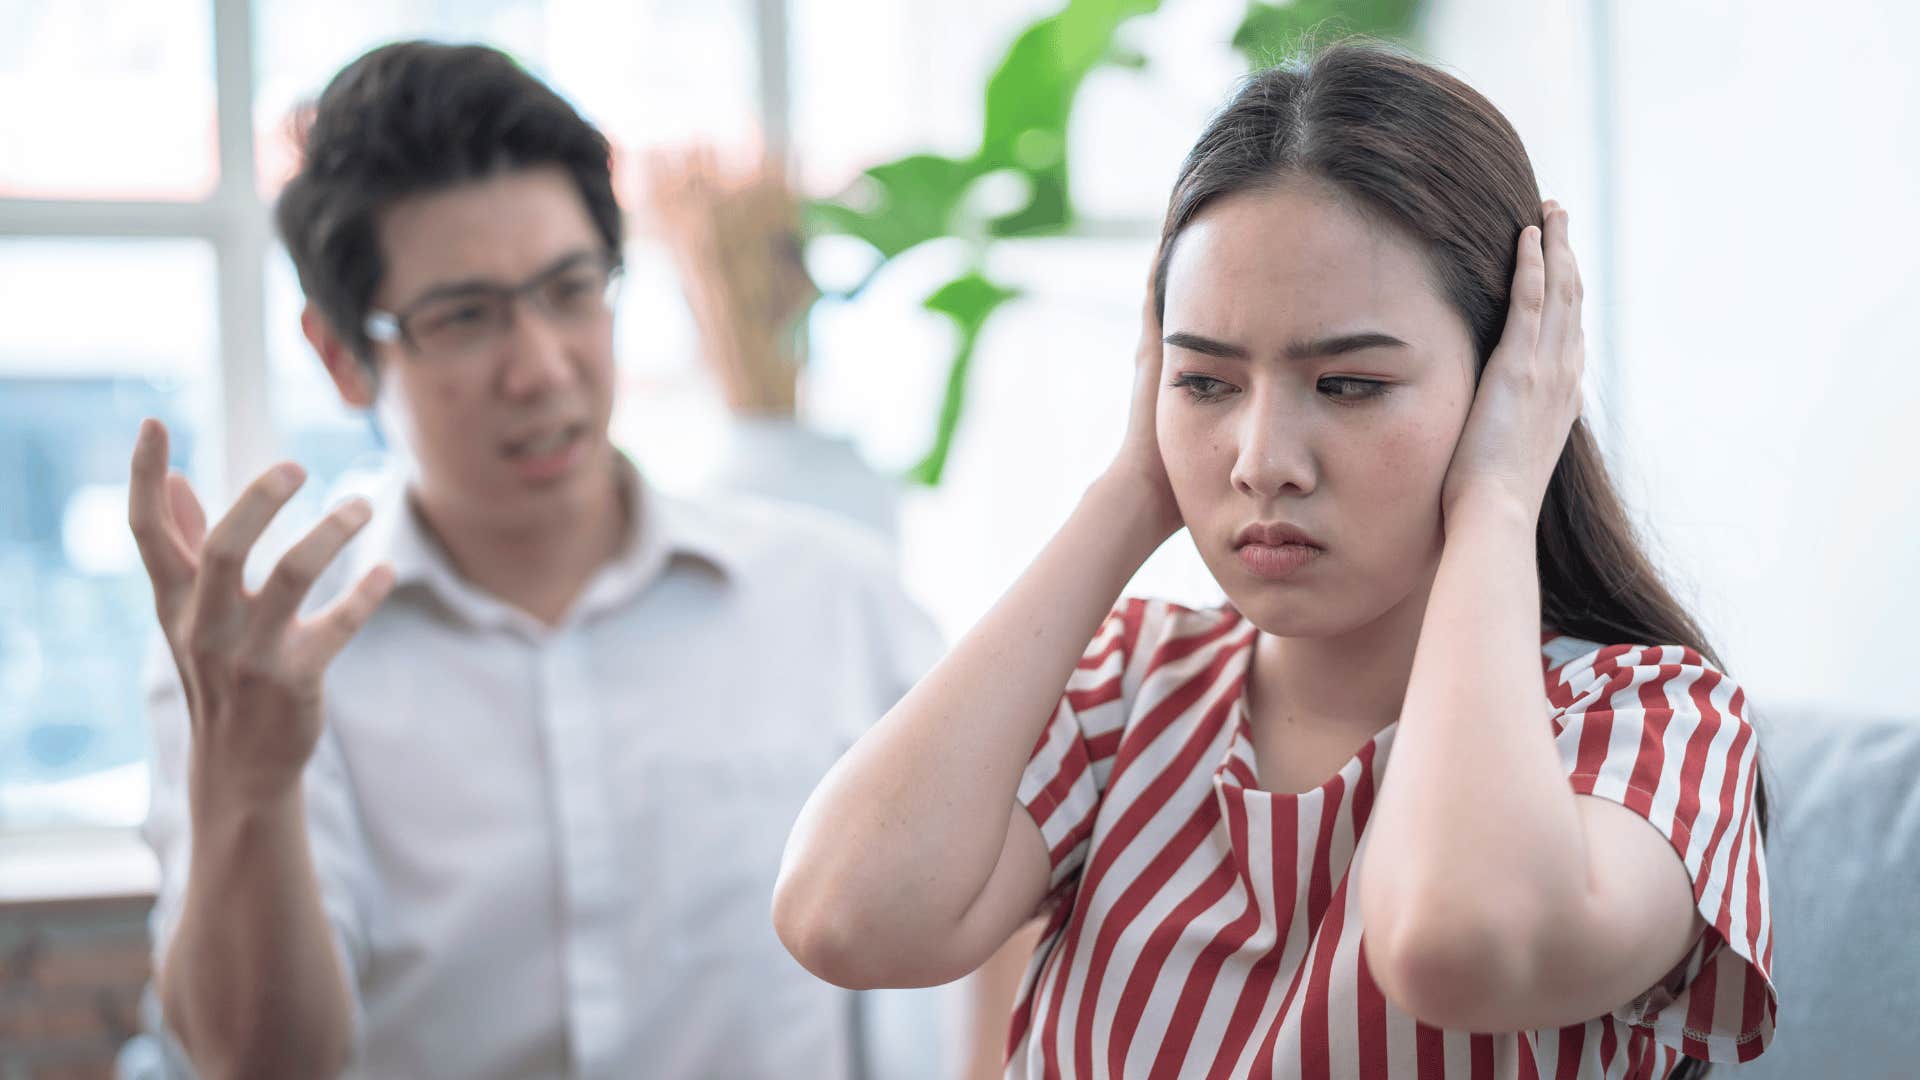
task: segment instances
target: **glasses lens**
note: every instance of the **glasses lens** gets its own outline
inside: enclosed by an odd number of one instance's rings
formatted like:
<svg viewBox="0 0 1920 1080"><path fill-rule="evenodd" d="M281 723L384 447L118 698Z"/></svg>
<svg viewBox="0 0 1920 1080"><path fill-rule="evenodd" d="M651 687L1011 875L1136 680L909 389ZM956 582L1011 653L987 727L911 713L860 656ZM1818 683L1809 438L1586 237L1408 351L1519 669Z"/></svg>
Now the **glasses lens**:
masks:
<svg viewBox="0 0 1920 1080"><path fill-rule="evenodd" d="M431 354L449 354L469 351L483 346L493 338L506 321L506 300L498 295L470 295L444 298L424 305L410 316L408 330L420 352Z"/></svg>
<svg viewBox="0 0 1920 1080"><path fill-rule="evenodd" d="M607 309L611 271L604 263L593 262L572 265L561 269L542 284L538 291L540 306L553 317L566 320L586 320L604 314Z"/></svg>

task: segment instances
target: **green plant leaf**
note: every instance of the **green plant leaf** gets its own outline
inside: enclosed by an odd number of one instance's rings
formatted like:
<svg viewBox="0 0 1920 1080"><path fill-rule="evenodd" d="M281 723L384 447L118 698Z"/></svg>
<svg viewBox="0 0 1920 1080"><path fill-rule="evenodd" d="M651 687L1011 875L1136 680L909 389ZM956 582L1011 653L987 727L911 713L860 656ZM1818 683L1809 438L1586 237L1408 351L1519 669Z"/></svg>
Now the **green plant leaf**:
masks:
<svg viewBox="0 0 1920 1080"><path fill-rule="evenodd" d="M908 472L909 479L930 487L939 485L963 410L972 358L982 329L996 308L1020 295L1019 290L992 282L977 271L971 271L937 288L922 304L926 309L945 315L956 325L956 340L933 442L925 456Z"/></svg>
<svg viewBox="0 0 1920 1080"><path fill-rule="evenodd" d="M1265 68L1294 54L1309 35L1323 42L1354 33L1395 40L1411 34L1423 0L1294 0L1285 4L1274 4L1259 0L1249 0L1247 11L1231 40L1231 46L1245 56L1253 69Z"/></svg>
<svg viewBox="0 0 1920 1080"><path fill-rule="evenodd" d="M1073 103L1087 74L1096 67L1128 55L1114 49L1114 36L1122 21L1158 9L1160 0L1073 0L1057 14L1034 23L1017 38L986 86L983 137L978 159L984 170L1013 167L1029 174L1031 197L1026 206L989 222L989 232L998 237L1028 236L1060 232L1073 223L1067 160L1068 129Z"/></svg>
<svg viewBox="0 0 1920 1080"><path fill-rule="evenodd" d="M847 199L815 202L808 207L809 222L814 228L856 236L873 245L887 260L923 242L952 232L952 215L966 189L980 175L976 164L929 154L917 154L871 168L864 172L857 203Z"/></svg>

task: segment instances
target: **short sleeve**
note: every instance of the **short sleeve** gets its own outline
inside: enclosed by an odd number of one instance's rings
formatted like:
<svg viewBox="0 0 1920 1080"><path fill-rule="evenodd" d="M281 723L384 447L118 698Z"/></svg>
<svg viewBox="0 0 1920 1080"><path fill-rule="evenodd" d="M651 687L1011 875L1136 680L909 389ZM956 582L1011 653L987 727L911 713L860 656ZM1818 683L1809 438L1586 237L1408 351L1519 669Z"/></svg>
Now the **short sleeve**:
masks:
<svg viewBox="0 0 1920 1080"><path fill-rule="evenodd" d="M1133 664L1151 611L1149 601L1124 598L1109 614L1077 664L1043 732L1030 754L1016 796L1040 829L1051 863L1050 892L1059 890L1076 876L1085 860L1098 806L1129 715L1129 689L1139 681Z"/></svg>
<svg viewBox="0 0 1920 1080"><path fill-rule="evenodd" d="M1614 1014L1623 1022L1650 1032L1656 1041L1699 1060L1742 1062L1760 1055L1772 1037L1778 1003L1771 977L1772 939L1765 853L1756 811L1759 789L1758 748L1743 690L1689 647L1617 645L1593 649L1570 659L1548 683L1555 709L1556 742L1574 792L1618 802L1642 817L1667 837L1692 879L1695 904L1708 929L1668 977Z"/></svg>
<svg viewBox="0 0 1920 1080"><path fill-rule="evenodd" d="M156 856L160 876L155 902L149 917L153 970L159 971L182 917L192 848L188 787L191 727L184 691L165 642L156 635L146 674L146 704L152 735L150 806L141 834ZM365 970L365 936L356 882L365 871L364 844L337 750L329 730L322 737L302 780L308 836L323 901L352 1000L356 1057L367 1026L358 990L360 973Z"/></svg>

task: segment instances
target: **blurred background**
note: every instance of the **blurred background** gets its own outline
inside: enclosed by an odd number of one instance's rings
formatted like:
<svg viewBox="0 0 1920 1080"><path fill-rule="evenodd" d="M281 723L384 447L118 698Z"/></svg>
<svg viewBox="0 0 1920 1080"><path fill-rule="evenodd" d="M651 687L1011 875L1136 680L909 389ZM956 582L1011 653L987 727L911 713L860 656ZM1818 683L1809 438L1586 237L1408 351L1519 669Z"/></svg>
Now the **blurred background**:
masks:
<svg viewBox="0 0 1920 1080"><path fill-rule="evenodd" d="M298 289L267 212L295 154L288 117L345 62L380 41L415 36L494 43L553 84L614 139L623 201L636 212L645 150L699 139L742 154L767 143L787 153L811 206L809 264L828 295L812 310L801 416L904 480L898 548L907 582L951 637L966 628L1036 551L1119 440L1140 291L1169 185L1185 148L1263 50L1329 18L1401 38L1488 94L1523 134L1545 192L1567 204L1588 287L1589 415L1665 567L1755 701L1908 713L1920 695L1920 503L1919 364L1909 314L1920 309L1920 183L1920 8L1887 0L1826 3L1605 0L1180 0L1063 4L1062 0L142 0L1 0L0 199L0 895L137 891L152 872L131 835L147 804L140 674L152 644L150 594L125 525L126 464L140 417L163 417L183 463L212 505L273 459L295 457L314 474L291 524L312 520L330 483L382 454L369 419L343 410L297 329ZM693 353L693 329L666 257L632 212L616 436L663 487L701 488L726 438L726 410ZM1182 536L1144 569L1136 588L1193 601L1215 592Z"/></svg>

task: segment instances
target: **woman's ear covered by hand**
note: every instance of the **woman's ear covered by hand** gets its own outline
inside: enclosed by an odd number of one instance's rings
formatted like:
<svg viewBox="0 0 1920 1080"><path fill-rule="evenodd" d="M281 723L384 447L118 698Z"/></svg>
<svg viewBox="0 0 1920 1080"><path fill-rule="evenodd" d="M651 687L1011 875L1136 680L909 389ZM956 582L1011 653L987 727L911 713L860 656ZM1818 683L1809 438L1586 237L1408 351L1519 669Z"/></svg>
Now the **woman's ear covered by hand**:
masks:
<svg viewBox="0 0 1920 1080"><path fill-rule="evenodd" d="M1178 530L1182 523L1159 443L1157 425L1157 412L1164 371L1162 329L1155 299L1154 274L1158 265L1157 256L1149 273L1141 310L1141 327L1134 360L1134 379L1127 429L1118 453L1102 479L1125 489L1144 501L1151 519L1163 532L1162 539Z"/></svg>
<svg viewBox="0 0 1920 1080"><path fill-rule="evenodd" d="M1442 490L1443 514L1450 516L1469 503L1489 500L1537 519L1550 478L1581 409L1584 339L1581 323L1583 287L1568 237L1568 213L1551 199L1543 205L1544 227L1526 226L1519 237L1512 295L1502 336L1482 374L1473 405L1456 447Z"/></svg>

